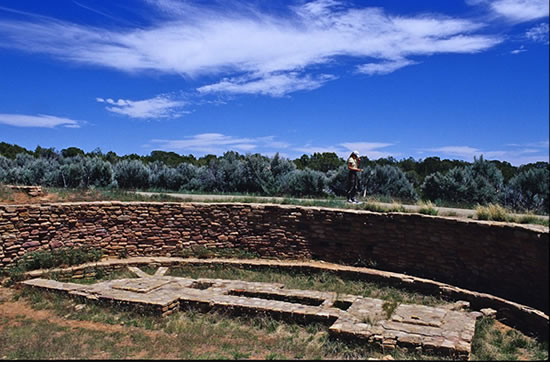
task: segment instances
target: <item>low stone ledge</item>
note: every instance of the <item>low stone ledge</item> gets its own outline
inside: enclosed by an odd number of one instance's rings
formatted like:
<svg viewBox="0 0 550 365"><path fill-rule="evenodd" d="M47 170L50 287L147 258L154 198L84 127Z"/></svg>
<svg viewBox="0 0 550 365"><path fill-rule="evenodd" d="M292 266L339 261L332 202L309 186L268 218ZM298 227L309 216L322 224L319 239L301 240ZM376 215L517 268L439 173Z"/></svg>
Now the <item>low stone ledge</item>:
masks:
<svg viewBox="0 0 550 365"><path fill-rule="evenodd" d="M4 185L2 186L6 188L13 191L19 191L23 192L32 197L34 197L43 196L44 194L42 190L41 186L23 185Z"/></svg>
<svg viewBox="0 0 550 365"><path fill-rule="evenodd" d="M70 278L74 277L81 278L87 270L103 269L109 272L133 265L175 266L196 265L228 265L246 268L260 268L264 269L279 268L309 272L328 271L339 276L377 282L407 289L429 295L438 295L450 300L458 300L469 301L471 310L479 310L483 308L492 308L497 311L496 318L503 322L522 331L523 333L537 337L544 341L549 339L549 316L542 311L492 295L464 289L435 281L402 274L367 268L353 267L317 261L290 261L259 259L206 259L167 257L137 257L122 259L112 259L65 268L29 271L23 276L27 279L37 278L53 274L61 277Z"/></svg>
<svg viewBox="0 0 550 365"><path fill-rule="evenodd" d="M454 308L420 305L398 304L391 316L384 308L385 300L357 296L350 298L351 306L346 309L339 308L334 301L338 293L308 290L288 289L282 284L205 278L194 279L182 277L164 276L166 267L160 267L154 275L147 274L136 267L130 267L140 278L107 280L92 284L73 284L38 278L24 281L23 285L46 290L51 290L101 303L113 304L166 316L176 311L190 307L207 310L218 309L238 314L246 313L253 314L263 313L282 320L307 324L317 322L327 325L330 336L347 337L366 342L368 346L378 347L382 350L391 350L397 347L412 347L420 351L440 354L461 360L469 359L477 316Z"/></svg>

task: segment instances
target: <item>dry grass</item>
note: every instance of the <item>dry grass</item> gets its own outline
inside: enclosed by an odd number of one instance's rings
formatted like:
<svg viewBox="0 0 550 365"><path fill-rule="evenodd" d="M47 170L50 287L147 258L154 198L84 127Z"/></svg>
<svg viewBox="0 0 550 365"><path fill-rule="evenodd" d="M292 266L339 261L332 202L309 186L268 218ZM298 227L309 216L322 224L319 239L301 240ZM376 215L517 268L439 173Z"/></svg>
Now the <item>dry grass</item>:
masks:
<svg viewBox="0 0 550 365"><path fill-rule="evenodd" d="M476 206L476 210L477 218L481 220L485 220L502 221L504 222L509 220L510 213L507 209L497 204L490 204L487 206L479 206L481 205Z"/></svg>
<svg viewBox="0 0 550 365"><path fill-rule="evenodd" d="M278 321L265 316L234 316L221 312L202 313L192 310L179 312L166 318L124 310L115 306L105 307L34 289L26 289L0 304L0 311L4 314L0 320L0 359L13 360L51 360L84 359L114 360L119 359L244 360L282 360L289 359L312 360L364 360L370 358L381 358L388 353L382 353L363 345L347 343L329 338L326 327L320 324L300 325ZM272 270L257 271L218 266L173 269L170 274L192 277L208 277L284 283L287 288L301 288L363 295L381 298L389 302L385 313L390 315L396 303L443 304L439 299L355 280L345 280L327 273L315 274L285 273ZM493 320L484 319L479 323L474 342L472 359L477 360L543 360L548 358L547 347ZM443 357L423 355L396 350L390 353L397 360L451 360ZM127 278L128 272L122 271L117 274ZM85 304L78 310L74 309L80 304ZM9 304L12 312L5 310Z"/></svg>
<svg viewBox="0 0 550 365"><path fill-rule="evenodd" d="M418 213L429 215L438 216L439 212L436 208L436 206L430 201L421 201L419 205L419 208Z"/></svg>

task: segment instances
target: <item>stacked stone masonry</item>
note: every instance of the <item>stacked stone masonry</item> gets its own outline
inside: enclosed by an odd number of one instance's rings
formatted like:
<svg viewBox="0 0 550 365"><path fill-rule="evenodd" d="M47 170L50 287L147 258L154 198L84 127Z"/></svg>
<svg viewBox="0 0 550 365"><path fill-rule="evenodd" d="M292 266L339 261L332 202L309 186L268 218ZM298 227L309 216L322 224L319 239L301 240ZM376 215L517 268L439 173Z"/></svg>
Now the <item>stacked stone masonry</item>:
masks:
<svg viewBox="0 0 550 365"><path fill-rule="evenodd" d="M3 185L3 187L10 190L14 192L23 192L30 196L31 197L36 197L43 196L44 194L42 190L41 186L29 185L30 186L16 185Z"/></svg>
<svg viewBox="0 0 550 365"><path fill-rule="evenodd" d="M327 272L342 278L368 281L443 298L453 302L461 307L463 303L468 303L471 310L494 313L497 319L531 336L537 337L544 341L548 341L549 319L548 315L539 310L488 294L468 290L435 281L402 274L361 267L354 267L318 261L272 260L266 259L234 259L221 258L207 259L168 257L135 257L123 259L110 259L63 268L46 269L29 271L25 273L24 278L28 279L37 278L55 278L63 281L87 278L94 278L99 274L104 277L133 266L146 267L150 269L158 269L163 275L168 268L193 266L204 267L214 267L225 266L253 270L271 270L308 273L316 273ZM140 269L135 273L139 276Z"/></svg>
<svg viewBox="0 0 550 365"><path fill-rule="evenodd" d="M214 279L194 279L166 276L167 267L160 267L154 275L149 275L135 267L129 267L140 278L111 280L88 285L62 282L40 278L27 280L23 284L31 287L55 291L96 302L120 305L165 316L187 307L209 310L213 309L241 313L264 313L281 319L304 323L319 322L329 326L329 333L333 336L363 341L382 350L392 350L399 347L430 353L442 354L464 360L469 358L476 320L482 314L478 312L469 313L445 307L430 307L421 305L397 304L391 312L384 309L386 301L352 295L306 290L286 289L283 284Z"/></svg>
<svg viewBox="0 0 550 365"><path fill-rule="evenodd" d="M284 259L313 259L359 266L376 264L376 268L436 280L468 289L488 293L536 308L548 313L548 229L542 227L398 213L380 213L321 208L311 208L265 204L199 203L90 202L34 205L0 205L0 268L10 265L27 252L40 249L54 249L67 246L84 246L101 248L106 255L117 258L123 252L129 256L178 256L183 248L196 246L243 249L263 256Z"/></svg>

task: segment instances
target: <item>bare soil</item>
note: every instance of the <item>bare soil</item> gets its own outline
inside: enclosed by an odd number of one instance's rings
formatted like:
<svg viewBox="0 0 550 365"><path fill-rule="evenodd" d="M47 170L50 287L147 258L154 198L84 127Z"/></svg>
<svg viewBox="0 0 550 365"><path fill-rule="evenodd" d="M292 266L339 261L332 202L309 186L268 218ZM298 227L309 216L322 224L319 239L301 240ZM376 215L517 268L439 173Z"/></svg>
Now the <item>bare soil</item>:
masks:
<svg viewBox="0 0 550 365"><path fill-rule="evenodd" d="M0 309L1 317L12 319L19 321L24 318L34 320L46 320L51 323L71 328L80 328L106 332L110 333L115 332L128 333L137 331L152 338L162 335L170 337L170 335L154 331L136 328L128 328L121 325L113 325L89 321L79 320L70 320L57 316L54 312L47 310L38 310L31 308L25 300L21 299L14 301L13 297L17 291L12 289L0 287Z"/></svg>

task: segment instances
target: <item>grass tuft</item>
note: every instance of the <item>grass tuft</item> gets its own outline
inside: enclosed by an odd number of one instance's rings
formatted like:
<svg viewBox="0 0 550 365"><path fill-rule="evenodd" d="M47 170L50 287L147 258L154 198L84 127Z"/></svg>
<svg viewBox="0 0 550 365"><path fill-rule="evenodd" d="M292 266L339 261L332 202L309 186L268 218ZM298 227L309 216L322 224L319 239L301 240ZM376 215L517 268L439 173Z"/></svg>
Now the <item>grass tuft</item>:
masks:
<svg viewBox="0 0 550 365"><path fill-rule="evenodd" d="M10 278L10 285L23 279L26 271L38 269L45 269L57 267L78 265L83 263L99 261L103 254L102 249L82 247L77 247L73 248L64 248L52 250L38 250L24 254L14 265L9 267L7 271Z"/></svg>
<svg viewBox="0 0 550 365"><path fill-rule="evenodd" d="M477 205L476 209L477 218L480 220L485 220L500 221L504 222L509 221L510 214L508 210L501 206L497 204L490 204L487 206L483 206Z"/></svg>
<svg viewBox="0 0 550 365"><path fill-rule="evenodd" d="M439 214L439 211L437 210L435 205L430 201L425 202L421 201L419 210L417 211L421 214L436 216Z"/></svg>

